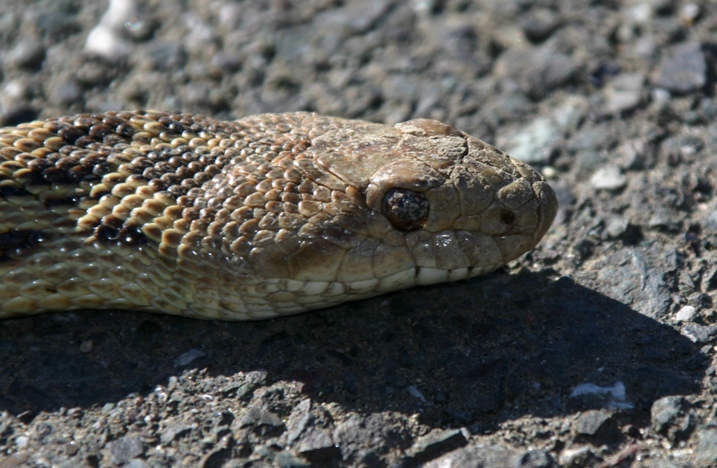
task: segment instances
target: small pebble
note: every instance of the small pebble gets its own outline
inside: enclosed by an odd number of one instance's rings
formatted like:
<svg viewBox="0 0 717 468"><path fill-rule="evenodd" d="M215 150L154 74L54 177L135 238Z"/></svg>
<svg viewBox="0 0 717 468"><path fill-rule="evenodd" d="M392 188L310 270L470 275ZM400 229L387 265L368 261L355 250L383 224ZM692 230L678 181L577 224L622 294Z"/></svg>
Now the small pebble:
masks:
<svg viewBox="0 0 717 468"><path fill-rule="evenodd" d="M189 364L195 360L200 358L206 356L206 353L196 349L191 349L174 360L174 367L181 367L185 366Z"/></svg>
<svg viewBox="0 0 717 468"><path fill-rule="evenodd" d="M561 452L559 456L559 463L564 466L576 467L579 466L586 466L588 459L593 455L589 445L582 445L580 446L572 447Z"/></svg>
<svg viewBox="0 0 717 468"><path fill-rule="evenodd" d="M30 439L26 436L20 436L15 439L15 443L18 448L22 448L26 447Z"/></svg>
<svg viewBox="0 0 717 468"><path fill-rule="evenodd" d="M84 340L80 345L80 351L84 353L88 353L92 351L93 347L93 341L91 340Z"/></svg>
<svg viewBox="0 0 717 468"><path fill-rule="evenodd" d="M608 111L612 113L617 113L632 110L641 103L645 80L645 75L641 73L628 73L617 76L607 89L607 99L606 106Z"/></svg>
<svg viewBox="0 0 717 468"><path fill-rule="evenodd" d="M29 96L29 91L27 83L25 81L18 79L13 80L9 80L2 90L3 94L9 98L14 99L20 100L25 99Z"/></svg>
<svg viewBox="0 0 717 468"><path fill-rule="evenodd" d="M8 63L20 68L31 69L35 70L40 68L45 58L46 50L43 44L38 40L27 40L17 44L8 55L5 61Z"/></svg>
<svg viewBox="0 0 717 468"><path fill-rule="evenodd" d="M605 424L612 418L612 414L604 411L596 410L589 410L579 415L575 424L575 430L578 434L589 435L596 435Z"/></svg>
<svg viewBox="0 0 717 468"><path fill-rule="evenodd" d="M548 38L559 25L560 23L558 16L552 10L545 8L538 8L528 12L521 23L521 27L524 33L529 40L536 43L541 42Z"/></svg>
<svg viewBox="0 0 717 468"><path fill-rule="evenodd" d="M50 85L48 91L48 96L51 101L65 106L69 106L82 101L83 97L83 90L77 82L73 79L69 79L67 80L62 80Z"/></svg>
<svg viewBox="0 0 717 468"><path fill-rule="evenodd" d="M681 322L686 321L691 321L696 314L696 309L691 306L684 306L676 313L675 318L676 320Z"/></svg>
<svg viewBox="0 0 717 468"><path fill-rule="evenodd" d="M143 445L139 436L126 435L107 444L107 449L110 461L115 464L126 464L132 459L141 455L144 451Z"/></svg>
<svg viewBox="0 0 717 468"><path fill-rule="evenodd" d="M593 175L590 180L591 185L596 189L601 190L617 191L624 188L627 183L627 179L625 176L617 166L606 166L597 170Z"/></svg>
<svg viewBox="0 0 717 468"><path fill-rule="evenodd" d="M542 168L542 173L545 178L551 180L555 179L558 175L557 170L552 166L546 166Z"/></svg>
<svg viewBox="0 0 717 468"><path fill-rule="evenodd" d="M646 3L639 3L634 6L628 10L628 19L632 22L638 24L644 24L653 19L654 13L653 9Z"/></svg>
<svg viewBox="0 0 717 468"><path fill-rule="evenodd" d="M85 45L85 51L102 57L112 62L116 61L128 55L131 51L131 47L129 43L123 40L111 29L99 24L98 26L89 33Z"/></svg>
<svg viewBox="0 0 717 468"><path fill-rule="evenodd" d="M414 386L410 386L406 388L407 392L412 396L418 399L423 403L427 403L427 401L421 392Z"/></svg>
<svg viewBox="0 0 717 468"><path fill-rule="evenodd" d="M692 26L701 13L700 6L694 3L690 3L680 8L679 15L680 21L684 26L688 27Z"/></svg>
<svg viewBox="0 0 717 468"><path fill-rule="evenodd" d="M682 335L686 337L694 343L708 343L717 333L717 326L713 325L701 325L693 322L689 322L681 330Z"/></svg>
<svg viewBox="0 0 717 468"><path fill-rule="evenodd" d="M606 227L606 232L609 238L615 239L621 237L627 230L629 226L629 221L622 217L615 217L610 219Z"/></svg>
<svg viewBox="0 0 717 468"><path fill-rule="evenodd" d="M564 99L548 116L537 117L524 127L517 131L498 136L498 146L505 149L513 157L529 164L547 163L550 157L551 146L557 143L565 131L575 125L584 115L587 110L587 101L580 97L573 96Z"/></svg>
<svg viewBox="0 0 717 468"><path fill-rule="evenodd" d="M88 35L85 44L85 51L95 55L98 55L112 62L121 59L130 53L133 48L131 43L123 39L124 27L126 22L135 20L136 6L133 0L111 0L108 9L102 17L97 25Z"/></svg>
<svg viewBox="0 0 717 468"><path fill-rule="evenodd" d="M599 151L595 149L581 149L575 153L575 167L578 174L580 174L581 178L586 176L586 174L592 174L605 163L605 160Z"/></svg>

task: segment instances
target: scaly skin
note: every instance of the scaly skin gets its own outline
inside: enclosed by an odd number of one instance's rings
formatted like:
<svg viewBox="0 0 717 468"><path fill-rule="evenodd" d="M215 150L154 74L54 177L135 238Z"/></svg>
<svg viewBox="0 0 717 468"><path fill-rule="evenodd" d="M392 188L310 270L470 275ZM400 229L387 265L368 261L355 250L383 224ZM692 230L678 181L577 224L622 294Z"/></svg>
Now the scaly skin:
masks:
<svg viewBox="0 0 717 468"><path fill-rule="evenodd" d="M192 114L136 111L66 117L0 129L0 318L50 311L81 309L127 309L166 313L204 319L241 320L269 318L337 304L412 286L464 279L493 270L533 248L549 228L558 207L554 193L539 173L495 148L448 125L421 119L390 126L303 113L256 115L236 121L220 121Z"/></svg>

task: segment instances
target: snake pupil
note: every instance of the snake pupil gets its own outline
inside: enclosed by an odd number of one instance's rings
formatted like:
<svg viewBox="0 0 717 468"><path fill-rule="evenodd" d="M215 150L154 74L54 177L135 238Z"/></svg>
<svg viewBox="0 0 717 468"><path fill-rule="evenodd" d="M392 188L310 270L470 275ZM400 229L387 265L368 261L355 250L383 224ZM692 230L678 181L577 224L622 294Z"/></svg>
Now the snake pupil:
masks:
<svg viewBox="0 0 717 468"><path fill-rule="evenodd" d="M425 223L428 217L429 209L429 203L424 194L410 190L404 189L390 189L384 197L382 209L384 214L394 228L403 231L412 231L420 229Z"/></svg>

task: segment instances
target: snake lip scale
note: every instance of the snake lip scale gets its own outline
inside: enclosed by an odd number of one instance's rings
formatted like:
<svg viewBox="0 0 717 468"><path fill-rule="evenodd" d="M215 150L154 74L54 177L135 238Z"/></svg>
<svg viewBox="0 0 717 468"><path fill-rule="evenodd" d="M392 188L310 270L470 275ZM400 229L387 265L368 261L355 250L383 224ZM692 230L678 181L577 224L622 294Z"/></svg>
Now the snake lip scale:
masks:
<svg viewBox="0 0 717 468"><path fill-rule="evenodd" d="M202 319L239 320L265 319L337 304L407 287L464 279L491 271L533 248L548 230L558 209L555 194L538 171L448 124L420 118L391 126L306 113L264 114L226 122L195 114L152 111L126 111L69 116L0 129L0 318L74 309L126 309L173 314Z"/></svg>

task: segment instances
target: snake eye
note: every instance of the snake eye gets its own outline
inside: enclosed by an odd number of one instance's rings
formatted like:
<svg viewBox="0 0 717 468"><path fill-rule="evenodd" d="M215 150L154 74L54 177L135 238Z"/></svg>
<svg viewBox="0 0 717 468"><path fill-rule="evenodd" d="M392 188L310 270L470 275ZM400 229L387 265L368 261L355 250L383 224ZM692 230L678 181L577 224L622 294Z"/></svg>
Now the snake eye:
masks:
<svg viewBox="0 0 717 468"><path fill-rule="evenodd" d="M404 189L391 189L385 194L382 205L383 213L395 229L403 231L412 231L420 229L425 223L428 218L429 210L429 203L424 194L410 190Z"/></svg>

